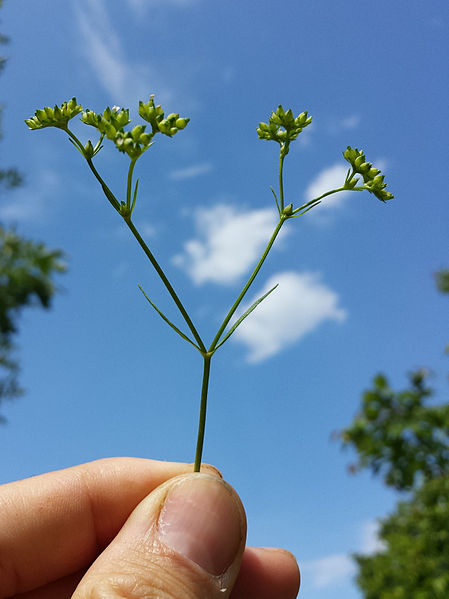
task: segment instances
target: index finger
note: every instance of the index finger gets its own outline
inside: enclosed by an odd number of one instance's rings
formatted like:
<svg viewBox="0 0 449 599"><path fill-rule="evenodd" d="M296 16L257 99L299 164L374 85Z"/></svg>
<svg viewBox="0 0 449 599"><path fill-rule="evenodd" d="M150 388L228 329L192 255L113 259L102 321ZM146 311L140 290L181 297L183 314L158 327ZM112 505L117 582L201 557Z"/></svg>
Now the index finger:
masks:
<svg viewBox="0 0 449 599"><path fill-rule="evenodd" d="M191 471L192 465L133 458L109 458L3 485L0 490L0 598L9 597L41 586L89 566L102 550L113 539L137 504L150 492L171 477Z"/></svg>

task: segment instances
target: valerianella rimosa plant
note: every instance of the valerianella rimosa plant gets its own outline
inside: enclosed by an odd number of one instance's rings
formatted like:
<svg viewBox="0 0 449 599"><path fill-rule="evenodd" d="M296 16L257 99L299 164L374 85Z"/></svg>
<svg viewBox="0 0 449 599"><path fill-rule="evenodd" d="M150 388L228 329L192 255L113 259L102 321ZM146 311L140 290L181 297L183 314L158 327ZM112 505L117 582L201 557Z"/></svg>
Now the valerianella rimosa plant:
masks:
<svg viewBox="0 0 449 599"><path fill-rule="evenodd" d="M139 115L146 123L130 128L129 110L120 107L106 108L101 115L88 109L84 111L75 98L53 108L46 107L35 112L35 116L24 121L33 130L54 127L61 129L80 153L100 185L107 199L123 220L143 250L175 304L185 324L184 331L169 320L139 286L146 299L168 325L199 352L203 361L203 375L201 389L200 409L194 471L200 471L205 429L206 412L211 361L215 353L229 338L243 321L275 288L271 289L256 301L231 325L231 321L262 266L276 238L286 221L301 216L321 202L326 196L345 191L368 191L384 203L394 197L386 188L383 175L367 161L362 151L349 146L342 154L350 165L345 179L340 187L330 190L298 207L286 203L284 196L283 175L284 161L289 152L290 145L313 119L305 111L295 117L291 109L285 111L281 105L271 115L267 123L260 122L257 132L260 139L271 140L280 145L278 193L271 187L278 215L278 222L254 270L229 310L211 343L207 345L203 340L183 304L160 265L132 221L138 193L138 180L133 181L133 173L136 162L154 143L153 139L160 133L171 138L187 126L189 120L174 113L165 116L162 106L154 104L154 95L146 103L139 101ZM119 200L96 169L93 160L101 149L105 138L111 141L119 151L128 156L129 164L125 198ZM82 122L96 130L97 140L82 143L69 127L69 121L80 113Z"/></svg>

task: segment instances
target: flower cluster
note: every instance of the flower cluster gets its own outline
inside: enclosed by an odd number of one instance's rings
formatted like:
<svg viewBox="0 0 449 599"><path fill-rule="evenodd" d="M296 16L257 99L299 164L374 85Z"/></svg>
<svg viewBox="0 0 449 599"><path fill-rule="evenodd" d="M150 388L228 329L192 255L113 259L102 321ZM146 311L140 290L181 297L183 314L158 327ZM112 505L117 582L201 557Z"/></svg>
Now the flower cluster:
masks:
<svg viewBox="0 0 449 599"><path fill-rule="evenodd" d="M81 118L82 122L95 128L100 134L100 139L94 147L90 139L84 146L69 132L72 142L84 156L88 160L95 156L101 148L101 142L104 137L113 141L118 150L127 154L133 162L152 145L152 139L157 132L171 137L186 127L190 119L186 118L180 118L178 114L172 113L165 117L162 107L154 105L154 96L151 96L148 103L139 102L139 115L151 125L151 131L146 131L147 125L137 125L130 131L125 131L125 127L130 123L129 110L114 106L113 108L107 107L102 114L98 114L88 109L84 111ZM52 109L48 107L36 111L34 117L24 120L30 129L39 129L52 126L67 130L68 121L76 115L83 111L83 107L76 102L76 97L71 100L63 103L60 107L56 106Z"/></svg>
<svg viewBox="0 0 449 599"><path fill-rule="evenodd" d="M101 134L114 142L118 150L125 153L132 159L138 158L151 144L154 133L145 133L146 125L137 125L130 131L125 131L124 127L130 123L129 114L129 109L125 109L116 107L111 108L107 107L101 115L89 110L85 111L82 116L81 121L96 128Z"/></svg>
<svg viewBox="0 0 449 599"><path fill-rule="evenodd" d="M152 95L147 103L139 102L139 115L145 120L150 123L152 127L153 135L159 132L170 137L174 135L180 130L184 129L187 125L190 119L179 117L179 114L173 112L164 118L164 111L160 105L155 106L154 101L154 95Z"/></svg>
<svg viewBox="0 0 449 599"><path fill-rule="evenodd" d="M281 145L281 152L284 157L288 153L290 142L296 139L301 131L312 122L312 117L308 117L307 111L301 113L295 118L291 109L284 111L282 105L279 105L276 112L272 112L268 124L261 122L256 130L260 139L273 140L277 142Z"/></svg>
<svg viewBox="0 0 449 599"><path fill-rule="evenodd" d="M59 108L56 104L53 109L49 107L44 107L44 109L39 109L35 111L35 116L24 121L30 129L34 130L52 126L64 129L67 125L68 121L78 114L83 110L82 106L77 104L76 98L74 96L70 101L64 102Z"/></svg>
<svg viewBox="0 0 449 599"><path fill-rule="evenodd" d="M353 188L358 180L354 178L355 173L363 176L364 188L375 195L378 199L384 202L394 198L393 194L385 190L386 186L384 182L384 177L379 169L375 168L371 163L367 162L363 151L348 146L343 153L344 158L351 164L353 171L347 179L348 185Z"/></svg>

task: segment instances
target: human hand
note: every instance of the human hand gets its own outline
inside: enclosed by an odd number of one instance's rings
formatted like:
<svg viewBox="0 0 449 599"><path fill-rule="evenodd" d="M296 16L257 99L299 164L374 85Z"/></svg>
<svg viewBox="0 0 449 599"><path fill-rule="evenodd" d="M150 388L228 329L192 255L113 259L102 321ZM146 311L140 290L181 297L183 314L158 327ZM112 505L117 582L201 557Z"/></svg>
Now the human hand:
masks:
<svg viewBox="0 0 449 599"><path fill-rule="evenodd" d="M0 486L0 599L124 599L219 599L294 599L299 587L299 571L293 556L286 551L274 549L245 548L246 526L244 510L235 492L221 479L215 468L204 466L201 473L191 473L191 465L130 458L110 458Z"/></svg>

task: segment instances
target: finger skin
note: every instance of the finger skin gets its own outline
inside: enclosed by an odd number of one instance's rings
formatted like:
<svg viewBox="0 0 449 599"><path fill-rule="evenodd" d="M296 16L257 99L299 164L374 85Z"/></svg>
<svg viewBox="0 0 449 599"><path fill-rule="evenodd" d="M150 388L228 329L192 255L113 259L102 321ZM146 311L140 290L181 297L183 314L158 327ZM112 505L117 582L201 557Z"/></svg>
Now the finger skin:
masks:
<svg viewBox="0 0 449 599"><path fill-rule="evenodd" d="M253 548L247 547L243 557L240 572L231 594L231 599L295 599L299 591L300 581L300 574L296 560L292 554L282 549L262 548Z"/></svg>
<svg viewBox="0 0 449 599"><path fill-rule="evenodd" d="M140 501L157 486L172 477L192 470L192 465L160 462L134 458L110 458L2 486L0 492L0 599L7 597L17 599L70 599L80 579L107 544L114 538L129 515ZM241 570L230 599L289 599L295 597L299 586L299 573L293 557L283 550L270 550L246 547ZM219 472L212 467L205 466L201 468L219 476Z"/></svg>
<svg viewBox="0 0 449 599"><path fill-rule="evenodd" d="M299 586L299 573L296 561L289 552L279 549L271 549L247 547L244 553L240 572L231 594L231 599L293 599L297 597ZM33 591L16 596L11 599L70 599L85 572L81 571Z"/></svg>
<svg viewBox="0 0 449 599"><path fill-rule="evenodd" d="M4 485L0 494L0 599L23 593L87 568L116 535L136 505L149 493L171 477L192 471L192 466L187 464L162 462L135 458L109 458L59 471ZM207 470L217 475L215 468Z"/></svg>
<svg viewBox="0 0 449 599"><path fill-rule="evenodd" d="M145 498L135 509L117 536L89 569L74 593L73 599L112 598L139 598L228 599L238 574L246 540L246 519L243 506L235 490L226 482L208 473L191 473L168 480Z"/></svg>

